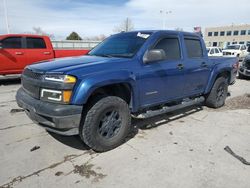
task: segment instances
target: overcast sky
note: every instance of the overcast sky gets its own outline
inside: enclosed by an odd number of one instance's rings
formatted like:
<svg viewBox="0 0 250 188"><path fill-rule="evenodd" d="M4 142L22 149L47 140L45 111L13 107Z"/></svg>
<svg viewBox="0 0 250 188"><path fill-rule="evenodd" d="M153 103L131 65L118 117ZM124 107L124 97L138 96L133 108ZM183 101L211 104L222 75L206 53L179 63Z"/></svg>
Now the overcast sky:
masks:
<svg viewBox="0 0 250 188"><path fill-rule="evenodd" d="M250 5L249 0L239 0L235 1L223 0L187 0L185 1L175 0L91 0L6 0L10 29L11 33L32 32L32 27L40 27L45 31L49 33L54 34L57 39L64 39L71 31L75 31L83 37L103 34L108 35L113 33L113 29L128 17L133 21L136 30L145 29L162 29L163 16L159 10L168 11L172 11L172 13L167 15L165 13L166 27L168 29L182 28L187 31L192 31L194 26L202 26L202 28L209 26L216 26L234 24L250 23ZM6 28L4 16L3 0L0 0L0 34L6 33Z"/></svg>

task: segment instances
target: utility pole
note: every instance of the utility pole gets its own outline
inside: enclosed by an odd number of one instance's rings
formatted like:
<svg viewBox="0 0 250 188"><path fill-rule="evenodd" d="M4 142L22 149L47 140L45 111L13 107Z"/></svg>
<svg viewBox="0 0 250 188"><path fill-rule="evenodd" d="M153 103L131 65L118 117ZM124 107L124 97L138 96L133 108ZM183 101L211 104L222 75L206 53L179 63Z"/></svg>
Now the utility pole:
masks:
<svg viewBox="0 0 250 188"><path fill-rule="evenodd" d="M172 11L166 11L160 10L160 14L162 15L162 29L165 30L166 26L166 19L167 15L172 13Z"/></svg>
<svg viewBox="0 0 250 188"><path fill-rule="evenodd" d="M128 32L129 24L129 20L130 19L126 18L126 32Z"/></svg>
<svg viewBox="0 0 250 188"><path fill-rule="evenodd" d="M5 15L6 28L8 35L10 32L9 25L7 11L6 0L3 0L4 13Z"/></svg>

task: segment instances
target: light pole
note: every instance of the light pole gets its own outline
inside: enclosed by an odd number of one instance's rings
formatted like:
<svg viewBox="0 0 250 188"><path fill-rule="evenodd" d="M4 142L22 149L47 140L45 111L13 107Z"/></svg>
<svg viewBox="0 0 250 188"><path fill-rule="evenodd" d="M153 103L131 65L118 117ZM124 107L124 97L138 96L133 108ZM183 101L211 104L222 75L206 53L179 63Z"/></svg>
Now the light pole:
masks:
<svg viewBox="0 0 250 188"><path fill-rule="evenodd" d="M3 0L4 13L5 15L6 28L8 35L10 32L8 20L7 9L6 3L6 0Z"/></svg>
<svg viewBox="0 0 250 188"><path fill-rule="evenodd" d="M167 15L172 13L172 11L166 11L160 10L160 14L162 15L162 29L164 30L166 26L166 19Z"/></svg>

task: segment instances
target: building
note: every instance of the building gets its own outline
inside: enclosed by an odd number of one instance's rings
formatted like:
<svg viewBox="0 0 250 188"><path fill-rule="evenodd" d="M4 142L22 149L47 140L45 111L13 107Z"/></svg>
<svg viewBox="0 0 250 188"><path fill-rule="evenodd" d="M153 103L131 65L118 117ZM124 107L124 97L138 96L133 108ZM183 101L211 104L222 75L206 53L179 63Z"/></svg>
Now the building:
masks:
<svg viewBox="0 0 250 188"><path fill-rule="evenodd" d="M228 45L233 44L241 44L250 45L250 24L235 25L233 24L229 26L213 27L205 28L205 30L204 39L207 46L208 47L215 46L224 48L225 47Z"/></svg>

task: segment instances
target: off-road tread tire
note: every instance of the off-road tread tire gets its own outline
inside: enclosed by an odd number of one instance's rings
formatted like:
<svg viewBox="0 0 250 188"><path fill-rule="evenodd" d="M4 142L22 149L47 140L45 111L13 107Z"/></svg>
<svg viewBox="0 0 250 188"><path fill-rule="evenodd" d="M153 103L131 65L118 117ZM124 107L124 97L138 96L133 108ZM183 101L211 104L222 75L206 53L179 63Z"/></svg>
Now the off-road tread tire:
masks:
<svg viewBox="0 0 250 188"><path fill-rule="evenodd" d="M206 106L207 106L211 108L218 108L222 107L225 103L225 102L227 95L228 89L228 85L227 78L223 77L218 77L220 78L217 78L211 90L206 99ZM225 95L223 100L219 102L216 99L217 94L217 90L218 88L221 84L225 84Z"/></svg>
<svg viewBox="0 0 250 188"><path fill-rule="evenodd" d="M88 108L84 114L83 112L83 121L81 122L80 131L80 136L84 143L90 147L92 149L97 152L104 152L115 148L122 144L125 140L128 134L131 130L131 117L129 108L127 103L122 99L118 97L114 96L102 96L104 97L100 97L93 103ZM102 111L109 106L114 106L114 105L119 107L123 114L121 131L122 131L119 136L119 138L115 143L111 144L101 143L100 140L94 138L94 128L95 124L94 123L99 116Z"/></svg>

